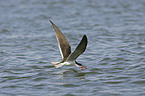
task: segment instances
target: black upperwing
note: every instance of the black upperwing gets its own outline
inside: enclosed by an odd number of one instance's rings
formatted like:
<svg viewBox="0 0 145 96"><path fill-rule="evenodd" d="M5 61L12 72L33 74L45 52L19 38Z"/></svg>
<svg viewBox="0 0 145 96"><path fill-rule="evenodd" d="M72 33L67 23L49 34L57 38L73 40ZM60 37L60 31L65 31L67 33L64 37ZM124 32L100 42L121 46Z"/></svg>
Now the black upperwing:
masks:
<svg viewBox="0 0 145 96"><path fill-rule="evenodd" d="M56 33L56 36L59 44L59 48L63 59L62 61L65 61L71 53L71 47L68 41L63 34L54 23L50 20L51 23Z"/></svg>
<svg viewBox="0 0 145 96"><path fill-rule="evenodd" d="M74 52L72 54L71 53L67 59L67 61L72 61L76 60L78 56L82 54L85 50L87 46L88 40L87 41L87 37L88 36L84 35L81 41L78 45Z"/></svg>

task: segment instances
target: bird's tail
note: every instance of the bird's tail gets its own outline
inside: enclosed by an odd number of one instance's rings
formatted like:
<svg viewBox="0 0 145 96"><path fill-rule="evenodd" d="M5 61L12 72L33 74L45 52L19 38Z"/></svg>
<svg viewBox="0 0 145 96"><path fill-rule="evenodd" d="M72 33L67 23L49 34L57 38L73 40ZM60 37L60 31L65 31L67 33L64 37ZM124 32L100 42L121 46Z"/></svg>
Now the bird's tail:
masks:
<svg viewBox="0 0 145 96"><path fill-rule="evenodd" d="M49 62L56 67L57 68L58 68L64 65L63 63L57 62Z"/></svg>

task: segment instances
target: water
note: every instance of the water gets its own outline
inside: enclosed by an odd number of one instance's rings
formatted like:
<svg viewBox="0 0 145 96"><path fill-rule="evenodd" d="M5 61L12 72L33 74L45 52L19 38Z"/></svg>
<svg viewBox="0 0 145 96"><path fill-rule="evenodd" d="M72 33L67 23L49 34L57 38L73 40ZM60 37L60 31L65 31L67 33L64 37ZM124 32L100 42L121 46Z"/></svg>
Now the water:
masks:
<svg viewBox="0 0 145 96"><path fill-rule="evenodd" d="M145 58L144 60L145 52L145 0L118 0L114 1L110 0L73 0L25 0L1 0L0 3L0 96L55 96L104 96L145 96ZM78 43L82 38L83 34L87 35L89 41L87 49L84 54L79 57L77 61L81 63L89 69L82 70L73 66L66 66L56 69L48 62L61 61L61 58L57 44L55 33L48 19L50 19L60 28L67 38L72 46L72 51L76 47Z"/></svg>

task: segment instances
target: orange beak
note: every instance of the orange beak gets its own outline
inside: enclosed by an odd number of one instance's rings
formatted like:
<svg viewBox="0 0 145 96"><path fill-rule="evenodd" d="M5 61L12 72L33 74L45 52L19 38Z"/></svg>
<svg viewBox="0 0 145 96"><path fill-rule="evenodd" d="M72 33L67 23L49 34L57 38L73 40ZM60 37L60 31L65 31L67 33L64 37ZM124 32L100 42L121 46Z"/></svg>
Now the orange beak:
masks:
<svg viewBox="0 0 145 96"><path fill-rule="evenodd" d="M84 68L87 69L85 66L82 66L81 68L83 71Z"/></svg>

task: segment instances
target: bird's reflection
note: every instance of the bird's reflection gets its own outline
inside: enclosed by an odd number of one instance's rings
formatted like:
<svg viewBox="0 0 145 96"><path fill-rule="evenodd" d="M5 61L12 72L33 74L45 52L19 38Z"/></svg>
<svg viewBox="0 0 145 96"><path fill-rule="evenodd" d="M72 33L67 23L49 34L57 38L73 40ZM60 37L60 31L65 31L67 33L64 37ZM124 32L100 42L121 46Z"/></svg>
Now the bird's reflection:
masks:
<svg viewBox="0 0 145 96"><path fill-rule="evenodd" d="M72 78L73 80L74 76L76 78L80 78L78 79L82 78L81 79L85 78L85 74L84 74L81 72L77 70L70 68L66 70L63 70L62 74L62 78Z"/></svg>

